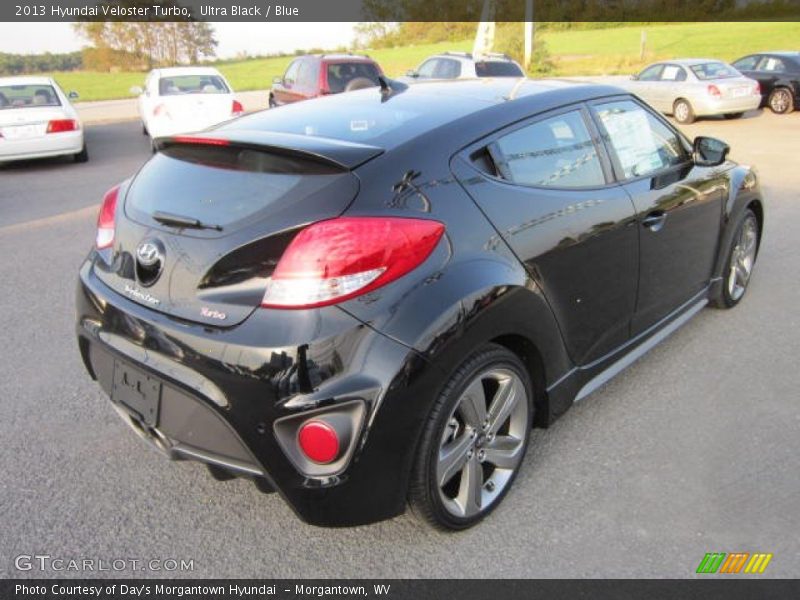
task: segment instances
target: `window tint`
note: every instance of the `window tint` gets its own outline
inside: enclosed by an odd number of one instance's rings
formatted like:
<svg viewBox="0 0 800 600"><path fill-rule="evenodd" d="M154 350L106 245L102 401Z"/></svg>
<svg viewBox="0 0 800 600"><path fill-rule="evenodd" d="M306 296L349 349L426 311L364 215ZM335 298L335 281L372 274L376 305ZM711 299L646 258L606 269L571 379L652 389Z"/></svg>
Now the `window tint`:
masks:
<svg viewBox="0 0 800 600"><path fill-rule="evenodd" d="M458 78L461 73L461 64L459 61L450 59L440 59L434 74L434 78L447 79L451 79Z"/></svg>
<svg viewBox="0 0 800 600"><path fill-rule="evenodd" d="M159 82L159 94L162 96L188 94L225 94L229 93L229 89L221 77L214 75L187 75L183 76L162 77Z"/></svg>
<svg viewBox="0 0 800 600"><path fill-rule="evenodd" d="M759 58L758 56L750 56L741 59L732 64L737 69L741 71L746 70L755 70L756 63L758 62Z"/></svg>
<svg viewBox="0 0 800 600"><path fill-rule="evenodd" d="M759 66L759 70L763 71L772 72L786 72L786 67L783 61L775 57L764 57Z"/></svg>
<svg viewBox="0 0 800 600"><path fill-rule="evenodd" d="M693 71L699 80L707 80L737 77L741 75L738 72L727 64L720 62L713 62L690 66Z"/></svg>
<svg viewBox="0 0 800 600"><path fill-rule="evenodd" d="M660 79L663 81L685 81L687 76L685 70L679 66L675 65L665 65L661 74Z"/></svg>
<svg viewBox="0 0 800 600"><path fill-rule="evenodd" d="M518 184L552 187L587 187L605 185L605 179L596 150L580 111L573 111L531 124L502 137L489 147L500 174L505 178Z"/></svg>
<svg viewBox="0 0 800 600"><path fill-rule="evenodd" d="M596 110L620 162L625 178L631 178L648 175L669 167L685 162L687 155L677 134L652 114L633 101L619 101L595 106Z"/></svg>
<svg viewBox="0 0 800 600"><path fill-rule="evenodd" d="M431 59L426 61L422 64L418 70L418 74L419 78L433 78L438 64L438 59Z"/></svg>
<svg viewBox="0 0 800 600"><path fill-rule="evenodd" d="M344 91L350 81L360 78L368 79L374 83L378 84L379 71L374 64L365 62L354 62L350 63L332 63L327 66L327 75L328 85L330 92L335 93Z"/></svg>
<svg viewBox="0 0 800 600"><path fill-rule="evenodd" d="M509 61L484 61L475 63L476 76L481 77L523 77L524 74L518 65Z"/></svg>
<svg viewBox="0 0 800 600"><path fill-rule="evenodd" d="M0 109L8 109L30 107L59 106L60 102L57 94L52 86L48 85L13 85L9 86L0 86Z"/></svg>
<svg viewBox="0 0 800 600"><path fill-rule="evenodd" d="M663 68L663 65L659 64L657 65L653 65L643 70L638 76L638 80L643 81L655 81L659 79L661 72Z"/></svg>

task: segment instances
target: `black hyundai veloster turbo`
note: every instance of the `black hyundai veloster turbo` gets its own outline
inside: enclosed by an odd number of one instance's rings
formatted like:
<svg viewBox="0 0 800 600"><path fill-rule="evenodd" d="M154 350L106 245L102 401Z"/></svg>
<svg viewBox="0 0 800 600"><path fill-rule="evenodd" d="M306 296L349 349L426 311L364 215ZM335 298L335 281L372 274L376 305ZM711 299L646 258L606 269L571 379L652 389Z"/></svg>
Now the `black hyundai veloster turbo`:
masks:
<svg viewBox="0 0 800 600"><path fill-rule="evenodd" d="M99 214L96 243L81 268L77 297L77 333L84 364L134 431L173 458L204 461L216 478L252 477L263 491L277 490L304 521L327 526L364 524L400 514L408 504L437 527L459 529L473 525L499 505L520 468L532 426L545 427L708 304L734 307L746 291L763 229L764 209L756 172L727 159L728 146L710 137L690 141L641 101L613 87L529 80L466 81L408 86L383 80L380 87L252 114L200 134L159 139L159 151L129 180L107 192Z"/></svg>

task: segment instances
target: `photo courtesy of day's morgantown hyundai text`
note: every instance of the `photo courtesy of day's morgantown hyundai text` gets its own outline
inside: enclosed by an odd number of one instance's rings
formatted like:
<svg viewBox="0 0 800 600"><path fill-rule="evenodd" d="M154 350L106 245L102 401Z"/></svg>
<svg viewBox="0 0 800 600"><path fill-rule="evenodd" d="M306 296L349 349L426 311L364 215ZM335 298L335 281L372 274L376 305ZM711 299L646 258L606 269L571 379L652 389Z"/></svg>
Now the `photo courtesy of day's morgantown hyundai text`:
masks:
<svg viewBox="0 0 800 600"><path fill-rule="evenodd" d="M107 192L99 215L95 245L81 268L77 293L77 339L86 368L110 396L113 407L139 435L172 458L204 461L215 478L250 477L264 491L277 491L304 521L325 527L364 524L400 514L408 507L437 527L456 530L472 526L498 506L522 467L532 427L545 427L708 305L733 308L745 294L759 247L765 209L755 169L729 161L727 144L709 137L690 140L636 97L612 86L506 78L406 84L380 77L380 86L257 112L195 134L157 138L157 152L133 177Z"/></svg>

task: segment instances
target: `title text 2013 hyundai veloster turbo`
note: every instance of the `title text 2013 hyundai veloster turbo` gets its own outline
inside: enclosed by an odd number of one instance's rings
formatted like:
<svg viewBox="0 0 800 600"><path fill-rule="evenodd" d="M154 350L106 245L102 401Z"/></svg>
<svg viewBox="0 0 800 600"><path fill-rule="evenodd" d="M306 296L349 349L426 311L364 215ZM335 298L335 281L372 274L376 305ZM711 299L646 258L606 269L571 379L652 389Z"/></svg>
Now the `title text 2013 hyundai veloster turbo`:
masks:
<svg viewBox="0 0 800 600"><path fill-rule="evenodd" d="M764 209L755 171L727 160L727 145L710 137L690 141L635 97L611 87L527 80L472 81L405 86L382 79L382 87L292 105L247 116L204 133L158 140L159 150L134 177L106 193L99 216L96 243L80 270L76 329L85 366L111 398L112 405L139 434L172 457L204 461L216 477L251 476L262 490L276 489L304 521L325 526L363 524L400 514L408 504L437 527L456 529L472 526L498 505L519 471L532 426L544 427L708 304L729 308L740 301L748 285L763 228Z"/></svg>

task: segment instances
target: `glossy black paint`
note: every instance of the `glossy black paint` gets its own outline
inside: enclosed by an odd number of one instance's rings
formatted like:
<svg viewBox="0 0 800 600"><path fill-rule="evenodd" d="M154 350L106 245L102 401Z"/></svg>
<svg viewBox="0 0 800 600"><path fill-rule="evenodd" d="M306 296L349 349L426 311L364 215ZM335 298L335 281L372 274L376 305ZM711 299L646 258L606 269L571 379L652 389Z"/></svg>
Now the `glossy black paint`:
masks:
<svg viewBox="0 0 800 600"><path fill-rule="evenodd" d="M450 94L453 103L471 103L475 109L360 162L351 151L337 155L337 143L304 141L304 149L254 133L247 142L310 153L348 171L337 180L333 202L315 193L227 236L205 231L193 237L175 236L156 224L140 224L127 216L123 201L117 209L117 241L113 250L92 251L80 271L77 301L79 346L90 373L95 376L90 349L94 344L128 362L134 350L144 352L137 366L184 391L228 422L276 489L302 519L317 525L340 526L373 522L403 512L411 464L431 405L463 358L481 344L494 340L518 354L529 368L535 387L535 425L546 426L567 410L584 383L679 314L681 303L718 285L724 266L720 251L729 240L738 215L750 205L764 221L756 172L730 162L711 168L687 164L651 177L622 182L596 124L591 127L606 171L607 184L596 189L572 190L521 188L488 176L469 161L472 151L503 130L567 106L579 108L593 124L591 102L599 98L630 98L614 87L524 82L419 84L404 92L424 106L429 94ZM266 310L241 300L236 319L224 326L190 313L196 281L187 282L183 300L157 311L125 295L125 280L135 284L135 273L125 269L125 258L142 238L153 235L179 245L195 279L203 279L225 257L316 220L341 214L403 216L434 219L446 224L446 234L422 266L395 282L339 305L311 310ZM297 471L278 446L272 426L277 419L355 400L364 401L367 413L351 462L342 472L330 477L307 477ZM649 230L644 221L655 209L669 215L658 231ZM374 94L375 103L392 103L374 89L353 94ZM342 97L315 100L324 111L326 102L348 102ZM225 137L224 126L212 134Z"/></svg>
<svg viewBox="0 0 800 600"><path fill-rule="evenodd" d="M764 52L743 57L732 63L740 71L746 76L759 81L762 99L761 107L766 105L770 95L776 88L783 87L791 90L794 97L794 105L796 109L800 106L800 52ZM770 58L779 59L786 68L782 71L770 71L762 67L764 60ZM743 66L748 60L756 57L755 64L750 68Z"/></svg>

